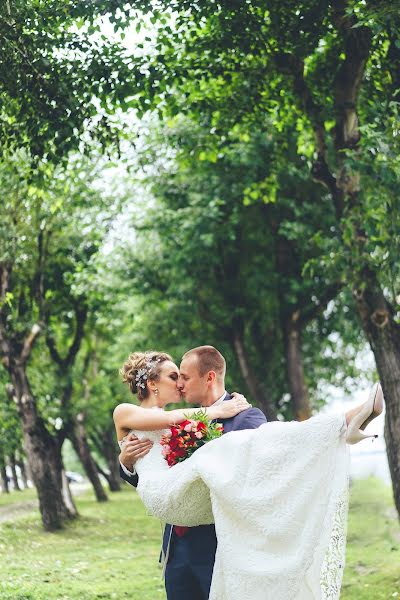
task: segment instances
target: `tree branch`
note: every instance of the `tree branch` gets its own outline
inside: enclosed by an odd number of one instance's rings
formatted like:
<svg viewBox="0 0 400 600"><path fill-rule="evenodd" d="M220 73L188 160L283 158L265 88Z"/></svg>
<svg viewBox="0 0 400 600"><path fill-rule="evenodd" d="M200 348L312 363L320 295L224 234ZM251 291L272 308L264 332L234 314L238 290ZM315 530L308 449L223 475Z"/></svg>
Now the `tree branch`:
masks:
<svg viewBox="0 0 400 600"><path fill-rule="evenodd" d="M76 323L75 334L74 339L70 347L65 360L66 366L70 366L73 362L80 348L80 347L84 333L84 329L87 317L88 311L87 306L83 304L77 306L75 311L76 319Z"/></svg>
<svg viewBox="0 0 400 600"><path fill-rule="evenodd" d="M2 305L5 300L6 296L9 289L9 280L11 269L10 265L4 263L0 263L0 300Z"/></svg>
<svg viewBox="0 0 400 600"><path fill-rule="evenodd" d="M100 441L99 441L101 438L101 433L100 435L96 434L98 435L91 434L89 437L91 442L95 448L98 453L102 456L104 453L103 448Z"/></svg>
<svg viewBox="0 0 400 600"><path fill-rule="evenodd" d="M343 209L342 203L342 199L338 193L336 183L336 179L329 167L327 157L326 131L324 123L322 106L316 102L306 81L304 74L304 61L298 57L288 53L280 52L275 54L275 62L279 70L283 73L289 75L293 78L293 88L296 95L301 104L303 109L311 124L314 134L315 143L317 156L313 163L311 173L314 179L325 186L331 194L334 202L337 215L341 214Z"/></svg>
<svg viewBox="0 0 400 600"><path fill-rule="evenodd" d="M393 31L394 28L389 26L388 31L388 35L390 42L389 47L387 53L388 63L388 67L392 79L393 89L393 95L398 98L399 93L400 89L400 48L395 44L398 40L398 34L397 30Z"/></svg>
<svg viewBox="0 0 400 600"><path fill-rule="evenodd" d="M5 333L4 326L0 319L0 351L1 361L5 368L8 369L10 365L10 346Z"/></svg>
<svg viewBox="0 0 400 600"><path fill-rule="evenodd" d="M318 299L320 303L316 304L310 304L305 308L300 310L299 323L301 328L306 325L320 314L326 307L330 300L336 297L338 293L344 286L344 283L336 282L327 287Z"/></svg>
<svg viewBox="0 0 400 600"><path fill-rule="evenodd" d="M34 324L30 332L24 341L22 350L19 359L23 365L27 361L32 351L32 349L36 340L40 334L42 330L42 326L38 324Z"/></svg>
<svg viewBox="0 0 400 600"><path fill-rule="evenodd" d="M333 22L338 32L343 37L345 58L342 62L337 72L334 87L334 105L337 117L337 122L335 136L335 143L337 151L349 148L357 148L360 137L356 107L359 91L364 74L371 47L372 31L366 26L354 27L357 23L355 19L346 12L348 5L348 0L336 0L332 2L333 14Z"/></svg>
<svg viewBox="0 0 400 600"><path fill-rule="evenodd" d="M101 468L97 461L94 461L97 470L108 482L110 475L110 473L108 473Z"/></svg>
<svg viewBox="0 0 400 600"><path fill-rule="evenodd" d="M46 335L46 343L48 347L50 354L51 357L54 362L61 367L63 367L63 360L57 350L54 338L52 337L47 328Z"/></svg>
<svg viewBox="0 0 400 600"><path fill-rule="evenodd" d="M59 367L66 368L71 366L79 350L84 333L84 327L86 322L88 310L86 305L77 305L75 309L76 321L75 333L74 338L68 351L64 359L58 352L55 341L48 330L46 336L46 342L52 359Z"/></svg>

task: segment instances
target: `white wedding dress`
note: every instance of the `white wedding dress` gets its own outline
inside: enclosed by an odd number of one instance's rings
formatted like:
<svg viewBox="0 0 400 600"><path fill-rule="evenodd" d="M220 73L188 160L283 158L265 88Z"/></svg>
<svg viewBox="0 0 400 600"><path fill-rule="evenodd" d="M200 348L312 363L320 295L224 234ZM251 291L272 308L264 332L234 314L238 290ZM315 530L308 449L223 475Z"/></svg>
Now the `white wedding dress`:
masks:
<svg viewBox="0 0 400 600"><path fill-rule="evenodd" d="M139 437L148 437L156 442L149 453L135 464L139 478L138 492L149 512L167 523L188 526L215 523L218 545L209 600L335 600L339 598L344 563L348 501L348 455L345 440L346 424L343 416L319 415L303 422L273 422L264 424L257 429L230 432L200 448L189 459L170 468L162 456L159 442L162 431L147 432L133 431Z"/></svg>

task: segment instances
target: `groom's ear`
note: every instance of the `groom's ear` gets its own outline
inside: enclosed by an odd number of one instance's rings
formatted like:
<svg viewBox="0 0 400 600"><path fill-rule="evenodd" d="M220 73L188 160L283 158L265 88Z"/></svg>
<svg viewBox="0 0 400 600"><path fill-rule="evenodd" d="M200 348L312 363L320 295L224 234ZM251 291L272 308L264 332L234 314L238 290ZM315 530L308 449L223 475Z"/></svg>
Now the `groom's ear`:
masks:
<svg viewBox="0 0 400 600"><path fill-rule="evenodd" d="M216 377L216 372L214 371L209 371L207 374L207 383L213 383L215 381Z"/></svg>

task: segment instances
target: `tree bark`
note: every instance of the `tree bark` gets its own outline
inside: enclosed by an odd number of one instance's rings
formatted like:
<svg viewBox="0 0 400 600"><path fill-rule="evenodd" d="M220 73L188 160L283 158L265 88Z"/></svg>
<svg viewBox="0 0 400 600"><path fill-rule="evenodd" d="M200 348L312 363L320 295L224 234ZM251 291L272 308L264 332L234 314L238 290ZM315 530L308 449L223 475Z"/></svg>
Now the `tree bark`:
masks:
<svg viewBox="0 0 400 600"><path fill-rule="evenodd" d="M400 326L395 322L393 309L385 298L373 272L365 271L365 281L362 290L355 289L354 294L364 330L374 355L379 376L384 394L386 407L385 428L385 436L389 466L391 474L395 504L400 517Z"/></svg>
<svg viewBox="0 0 400 600"><path fill-rule="evenodd" d="M354 235L350 245L353 254L358 258L353 267L353 291L362 325L374 355L386 402L385 438L394 494L395 504L400 517L400 328L394 317L395 312L385 297L376 272L372 271L368 263L363 257L369 255L364 251L367 238L363 223L360 218L354 222ZM336 6L334 22L338 30L342 34L345 48L345 59L337 73L335 85L335 108L336 116L335 145L340 169L336 176L337 186L346 201L349 208L362 208L360 173L347 170L343 161L344 151L353 150L354 159L361 153L357 105L358 95L371 45L372 33L368 27L356 27L353 18L346 12L347 4L346 0L340 0Z"/></svg>
<svg viewBox="0 0 400 600"><path fill-rule="evenodd" d="M292 242L281 236L277 227L276 230L275 250L276 254L276 269L280 276L279 294L280 302L280 322L284 341L286 366L293 417L297 420L302 421L308 419L311 415L311 408L309 403L307 387L305 381L303 364L302 341L302 329L308 321L315 317L318 310L309 298L307 302L299 296L296 301L288 305L285 284L288 276L300 278L300 270L297 264L298 260Z"/></svg>
<svg viewBox="0 0 400 600"><path fill-rule="evenodd" d="M302 354L301 331L301 325L299 321L300 311L295 311L287 320L284 326L287 371L288 375L289 387L294 416L295 420L302 421L311 417L311 409L308 396L308 390L305 381Z"/></svg>
<svg viewBox="0 0 400 600"><path fill-rule="evenodd" d="M78 512L73 498L68 480L65 472L64 465L61 472L62 488L62 493L65 505L66 505L69 513L70 518L74 518L78 516Z"/></svg>
<svg viewBox="0 0 400 600"><path fill-rule="evenodd" d="M13 489L16 491L21 491L16 470L16 463L15 456L12 452L8 457L9 459L9 464L11 471L11 476L13 485Z"/></svg>
<svg viewBox="0 0 400 600"><path fill-rule="evenodd" d="M24 465L25 470L28 482L28 487L29 485L29 481L34 487L34 482L32 473L30 468L29 461L24 459L23 463Z"/></svg>
<svg viewBox="0 0 400 600"><path fill-rule="evenodd" d="M26 489L29 487L28 483L28 479L25 466L24 460L22 455L20 454L16 463L20 470L21 477L24 489Z"/></svg>
<svg viewBox="0 0 400 600"><path fill-rule="evenodd" d="M38 414L36 405L31 393L29 383L24 365L14 364L9 368L13 386L8 386L8 392L15 400L22 425L24 445L34 484L37 490L39 501L39 507L44 528L48 531L52 531L62 528L64 521L71 516L63 500L61 478L61 468L62 464L60 447L55 439L49 433L42 418Z"/></svg>
<svg viewBox="0 0 400 600"><path fill-rule="evenodd" d="M93 459L87 439L86 431L84 425L84 415L81 413L76 417L73 429L69 435L70 440L84 468L86 474L93 487L97 501L102 502L109 500L102 486L94 459Z"/></svg>
<svg viewBox="0 0 400 600"><path fill-rule="evenodd" d="M111 492L116 492L121 490L121 483L119 464L118 455L116 451L116 442L114 436L114 427L112 426L109 428L101 431L99 435L94 434L91 437L92 442L98 451L104 458L108 467L108 471L106 471L97 464L97 468L100 474L104 476L108 483Z"/></svg>
<svg viewBox="0 0 400 600"><path fill-rule="evenodd" d="M61 442L50 434L43 419L38 412L35 400L32 394L26 370L26 366L31 355L34 345L42 330L43 324L35 323L24 339L16 342L13 334L9 335L6 297L10 290L10 279L12 271L12 263L2 262L0 266L0 355L3 366L8 370L12 384L7 385L7 391L9 395L16 404L22 428L24 447L27 457L33 482L37 491L39 502L39 508L44 528L48 531L60 529L66 519L73 517L63 499L61 475L62 471ZM69 351L69 355L75 350L81 337L83 324L78 323L75 337Z"/></svg>
<svg viewBox="0 0 400 600"><path fill-rule="evenodd" d="M5 464L3 463L0 468L0 480L1 492L4 493L9 493L9 487L8 478L7 476Z"/></svg>
<svg viewBox="0 0 400 600"><path fill-rule="evenodd" d="M108 468L108 472L103 469L96 463L97 471L106 479L111 492L119 492L121 489L121 477L119 473L119 464L118 455L116 451L116 441L114 435L114 427L112 426L100 432L96 432L89 437L96 449L104 458Z"/></svg>
<svg viewBox="0 0 400 600"><path fill-rule="evenodd" d="M368 253L364 252L367 236L360 216L353 221L354 235L349 242L343 242L354 259L348 270L352 272L353 291L362 325L374 355L385 398L386 406L385 438L396 507L400 517L400 328L394 318L394 311L386 299L376 273L371 270L368 263ZM344 57L336 73L334 93L334 105L336 120L334 132L334 142L336 154L336 172L334 178L328 167L326 177L318 179L330 190L335 208L338 224L340 229L345 212L356 208L355 215L362 215L362 202L360 174L355 168L351 171L347 168L345 160L345 151L353 153L353 158L357 159L360 152L360 143L359 115L357 109L358 96L371 48L372 32L367 26L355 27L356 22L348 11L348 0L338 0L334 3L333 21L338 33L342 36ZM312 122L317 140L321 140L317 147L319 155L326 148L325 131L317 126L313 118L315 113L308 105L304 104L305 111Z"/></svg>
<svg viewBox="0 0 400 600"><path fill-rule="evenodd" d="M233 340L233 346L237 357L241 372L252 398L256 401L258 405L265 414L269 421L277 420L277 413L271 399L263 389L248 361L241 332L235 329Z"/></svg>

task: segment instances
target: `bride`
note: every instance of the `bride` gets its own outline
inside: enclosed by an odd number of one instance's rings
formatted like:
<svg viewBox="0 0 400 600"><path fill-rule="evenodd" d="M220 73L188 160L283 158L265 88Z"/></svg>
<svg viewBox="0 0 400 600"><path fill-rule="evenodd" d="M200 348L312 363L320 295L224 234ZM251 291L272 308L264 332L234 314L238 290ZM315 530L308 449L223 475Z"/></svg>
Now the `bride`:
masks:
<svg viewBox="0 0 400 600"><path fill-rule="evenodd" d="M339 599L343 571L348 500L348 461L346 443L355 443L368 436L362 432L368 422L383 410L382 391L379 384L374 384L367 402L343 415L318 415L304 422L269 422L257 428L230 432L198 449L190 458L170 468L162 455L159 442L166 429L189 418L197 409L164 410L166 405L179 401L180 394L177 385L179 370L167 354L151 352L132 354L122 370L123 378L133 393L137 393L141 405L121 404L114 410L114 420L119 444L132 431L140 438L148 437L155 443L149 453L138 461L135 466L139 478L138 493L150 513L168 523L189 527L215 523L218 542L209 600L286 600ZM229 420L251 406L242 398L238 397L205 409L210 419Z"/></svg>

